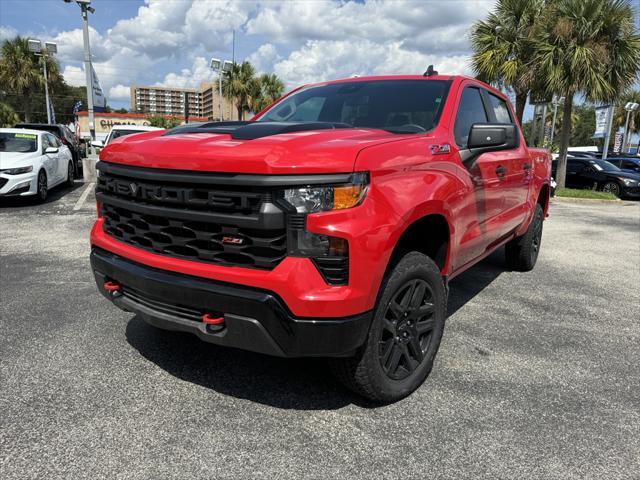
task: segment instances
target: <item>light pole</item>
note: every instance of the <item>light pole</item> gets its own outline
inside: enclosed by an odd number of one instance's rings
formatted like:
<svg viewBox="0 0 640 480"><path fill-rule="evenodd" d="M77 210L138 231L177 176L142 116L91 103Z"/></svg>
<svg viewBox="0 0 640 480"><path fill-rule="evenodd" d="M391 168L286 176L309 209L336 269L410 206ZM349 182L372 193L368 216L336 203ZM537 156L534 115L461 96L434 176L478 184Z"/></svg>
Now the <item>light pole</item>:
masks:
<svg viewBox="0 0 640 480"><path fill-rule="evenodd" d="M630 115L632 112L637 111L640 106L640 104L633 102L629 102L625 105L625 109L627 113L624 131L623 144L621 150L623 153L629 145L629 138L630 136L628 130Z"/></svg>
<svg viewBox="0 0 640 480"><path fill-rule="evenodd" d="M225 60L224 62L219 59L212 58L210 62L210 68L218 74L219 84L219 109L220 121L224 121L223 111L222 88L222 76L224 72L229 72L233 64L231 61Z"/></svg>
<svg viewBox="0 0 640 480"><path fill-rule="evenodd" d="M555 125L557 113L558 106L562 103L563 103L565 98L554 95L552 101L552 103L554 107L552 125L551 127L550 144L552 147L554 137Z"/></svg>
<svg viewBox="0 0 640 480"><path fill-rule="evenodd" d="M84 60L87 94L88 118L90 135L92 140L95 140L94 109L93 102L93 84L89 38L88 12L92 13L96 12L94 8L90 6L91 0L74 0L80 7L83 21ZM72 3L73 0L64 0L65 3Z"/></svg>
<svg viewBox="0 0 640 480"><path fill-rule="evenodd" d="M44 76L45 96L47 119L48 124L52 124L52 118L50 104L50 100L48 88L47 59L50 55L57 53L57 44L52 42L45 42L43 48L42 42L38 39L28 39L28 49L36 55L42 57L43 69Z"/></svg>

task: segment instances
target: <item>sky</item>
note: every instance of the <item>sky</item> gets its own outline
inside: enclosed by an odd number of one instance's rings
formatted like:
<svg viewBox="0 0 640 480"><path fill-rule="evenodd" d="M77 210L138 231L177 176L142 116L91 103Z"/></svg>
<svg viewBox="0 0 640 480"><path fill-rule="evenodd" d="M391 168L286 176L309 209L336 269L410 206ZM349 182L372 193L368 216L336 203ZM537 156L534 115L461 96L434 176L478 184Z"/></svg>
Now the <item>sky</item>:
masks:
<svg viewBox="0 0 640 480"><path fill-rule="evenodd" d="M367 74L423 73L430 63L441 73L469 75L469 28L477 19L484 18L493 5L495 0L395 1L362 0L356 1L326 0L277 1L273 0L92 0L96 12L89 18L91 47L94 66L110 106L129 108L129 85L162 85L192 88L215 77L208 67L210 57L232 60L234 29L236 33L235 61L250 60L260 72L274 72L284 80L287 89L306 83ZM56 42L61 69L68 83L84 86L82 31L80 9L75 3L69 4L61 0L0 0L0 40L20 35Z"/></svg>

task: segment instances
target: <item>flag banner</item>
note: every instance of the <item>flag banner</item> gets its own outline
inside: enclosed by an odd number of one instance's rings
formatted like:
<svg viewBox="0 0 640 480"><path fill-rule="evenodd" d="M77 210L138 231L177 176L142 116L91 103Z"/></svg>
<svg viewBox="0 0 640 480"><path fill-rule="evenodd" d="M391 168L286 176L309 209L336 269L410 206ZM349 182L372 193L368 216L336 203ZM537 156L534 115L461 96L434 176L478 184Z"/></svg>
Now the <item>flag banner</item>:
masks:
<svg viewBox="0 0 640 480"><path fill-rule="evenodd" d="M106 105L106 99L101 88L99 80L95 71L92 64L91 67L92 79L92 83L93 103L94 111L99 112L104 112Z"/></svg>
<svg viewBox="0 0 640 480"><path fill-rule="evenodd" d="M610 106L606 105L606 106L595 107L595 114L596 126L595 131L592 138L603 138L606 136L606 132L608 120L608 114Z"/></svg>

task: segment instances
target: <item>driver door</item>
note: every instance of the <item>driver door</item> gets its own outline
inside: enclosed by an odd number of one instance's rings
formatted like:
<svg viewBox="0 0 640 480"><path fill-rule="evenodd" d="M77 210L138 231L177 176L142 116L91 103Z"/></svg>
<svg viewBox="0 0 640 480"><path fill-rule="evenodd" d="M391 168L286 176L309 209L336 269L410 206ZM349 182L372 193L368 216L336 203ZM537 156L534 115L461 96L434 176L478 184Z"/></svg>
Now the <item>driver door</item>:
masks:
<svg viewBox="0 0 640 480"><path fill-rule="evenodd" d="M46 153L46 150L52 146L50 140L50 135L45 133L46 134L42 134L41 141L42 162L47 176L48 186L51 187L57 180L57 154Z"/></svg>

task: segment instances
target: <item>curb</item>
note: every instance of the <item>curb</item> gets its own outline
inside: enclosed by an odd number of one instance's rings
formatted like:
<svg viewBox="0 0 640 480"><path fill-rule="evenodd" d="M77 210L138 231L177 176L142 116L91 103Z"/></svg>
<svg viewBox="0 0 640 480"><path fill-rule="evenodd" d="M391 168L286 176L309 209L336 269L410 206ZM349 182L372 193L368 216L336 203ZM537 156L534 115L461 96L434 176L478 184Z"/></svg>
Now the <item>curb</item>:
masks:
<svg viewBox="0 0 640 480"><path fill-rule="evenodd" d="M552 197L550 201L553 203L557 202L560 203L574 203L597 204L622 204L627 203L617 199L612 200L604 199L590 199L586 198L566 197Z"/></svg>

